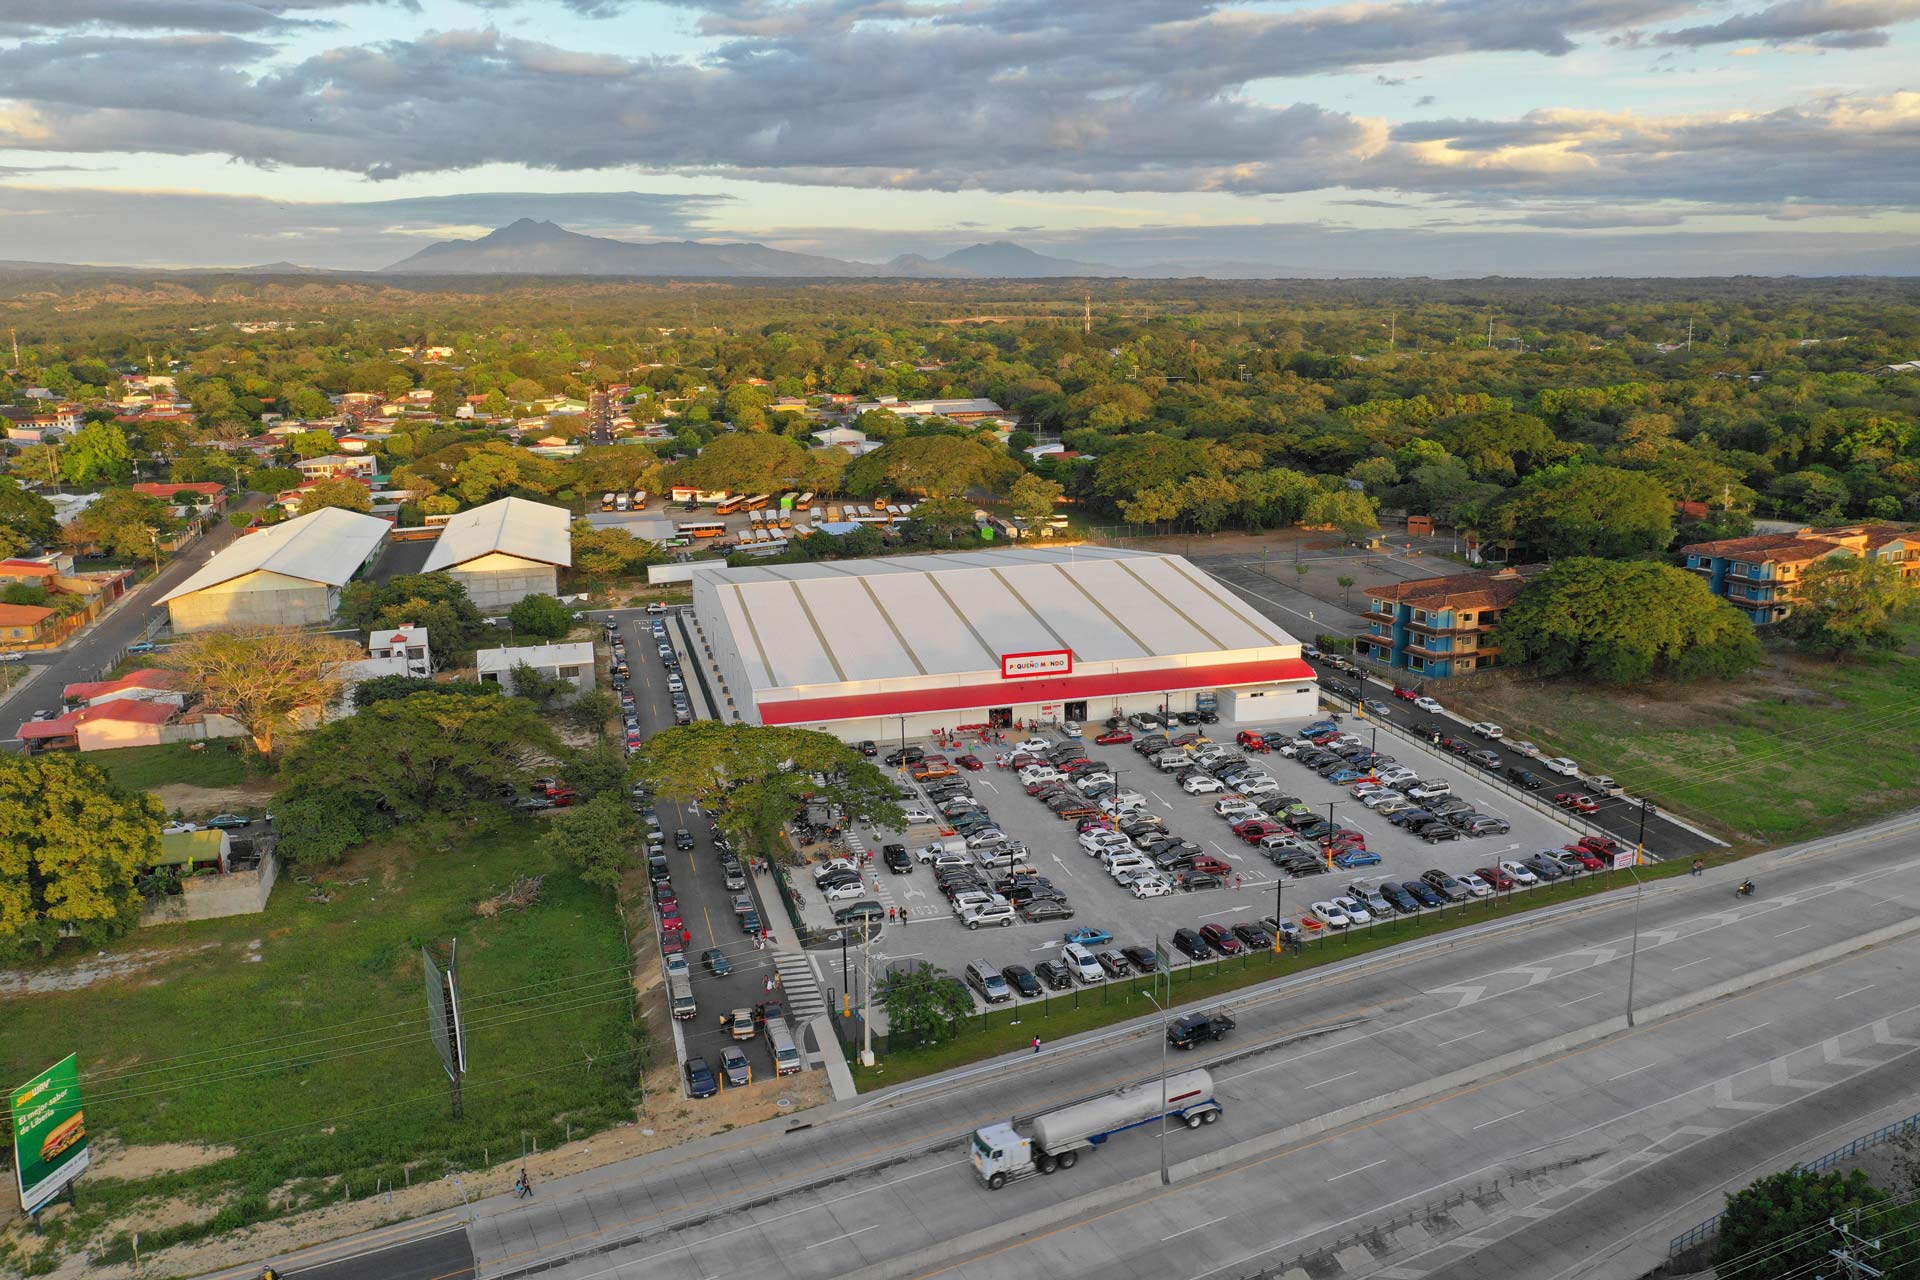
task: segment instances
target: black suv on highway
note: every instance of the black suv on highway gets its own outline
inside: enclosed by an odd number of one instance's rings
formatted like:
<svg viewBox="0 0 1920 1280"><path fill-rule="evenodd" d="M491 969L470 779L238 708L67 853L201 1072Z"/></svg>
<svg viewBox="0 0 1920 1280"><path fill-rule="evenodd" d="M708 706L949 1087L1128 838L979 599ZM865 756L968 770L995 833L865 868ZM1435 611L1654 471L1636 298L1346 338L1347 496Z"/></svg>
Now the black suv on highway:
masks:
<svg viewBox="0 0 1920 1280"><path fill-rule="evenodd" d="M1185 1016L1169 1026L1167 1036L1169 1044L1176 1048L1187 1049L1204 1040L1221 1040L1237 1026L1236 1021L1222 1010L1211 1013L1196 1014Z"/></svg>

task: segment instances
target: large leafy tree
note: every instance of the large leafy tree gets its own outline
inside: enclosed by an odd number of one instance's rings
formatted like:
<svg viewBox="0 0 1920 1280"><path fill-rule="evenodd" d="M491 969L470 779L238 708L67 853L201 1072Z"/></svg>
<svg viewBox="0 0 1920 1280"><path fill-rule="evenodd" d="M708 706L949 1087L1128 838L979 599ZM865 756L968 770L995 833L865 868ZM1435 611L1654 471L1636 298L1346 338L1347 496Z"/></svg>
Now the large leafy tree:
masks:
<svg viewBox="0 0 1920 1280"><path fill-rule="evenodd" d="M564 749L531 703L516 697L423 692L362 708L355 715L329 723L306 738L284 768L295 792L304 795L329 793L350 799L357 808L382 814L399 823L434 815L458 814L498 802L524 785L533 767L560 759Z"/></svg>
<svg viewBox="0 0 1920 1280"><path fill-rule="evenodd" d="M1786 628L1800 646L1816 653L1839 654L1890 642L1893 619L1913 602L1915 593L1902 574L1900 565L1841 553L1817 561L1802 574Z"/></svg>
<svg viewBox="0 0 1920 1280"><path fill-rule="evenodd" d="M1796 1168L1764 1176L1738 1192L1729 1194L1715 1250L1715 1263L1725 1266L1740 1258L1749 1267L1756 1257L1764 1257L1763 1273L1768 1276L1783 1277L1815 1273L1832 1260L1828 1252L1841 1238L1829 1227L1830 1219L1852 1224L1860 1212L1877 1210L1889 1201L1888 1193L1873 1185L1864 1171L1814 1173ZM1920 1217L1910 1205L1891 1214L1875 1211L1870 1225L1862 1226L1862 1235L1900 1241L1873 1259L1886 1274L1920 1256L1908 1225Z"/></svg>
<svg viewBox="0 0 1920 1280"><path fill-rule="evenodd" d="M427 626L436 664L443 664L452 656L471 652L491 631L470 598L464 585L449 575L437 574L399 575L384 582L361 581L350 585L342 594L340 616L351 625L369 631L411 624Z"/></svg>
<svg viewBox="0 0 1920 1280"><path fill-rule="evenodd" d="M338 698L344 686L342 666L365 656L357 645L339 638L283 628L209 631L191 635L168 650L167 662L184 673L206 707L223 712L245 727L259 753L269 756L275 749L276 735L299 719L314 721Z"/></svg>
<svg viewBox="0 0 1920 1280"><path fill-rule="evenodd" d="M1593 556L1624 558L1656 554L1666 548L1673 536L1673 500L1665 487L1652 475L1609 467L1586 466L1559 469L1533 478L1488 510L1484 531L1496 537L1512 537L1531 553L1540 557Z"/></svg>
<svg viewBox="0 0 1920 1280"><path fill-rule="evenodd" d="M1703 580L1683 570L1653 562L1577 557L1558 562L1527 584L1497 626L1495 637L1508 663L1529 663L1545 674L1578 673L1613 683L1631 683L1660 673L1684 677L1735 675L1759 663L1761 651L1748 620L1727 601L1713 595Z"/></svg>
<svg viewBox="0 0 1920 1280"><path fill-rule="evenodd" d="M596 528L585 521L576 521L572 527L573 569L589 579L608 579L632 573L663 558L663 550L658 543L638 538L620 528Z"/></svg>
<svg viewBox="0 0 1920 1280"><path fill-rule="evenodd" d="M370 490L358 481L346 478L331 478L321 480L300 496L300 514L305 515L327 508L335 508L362 513L371 512L372 502Z"/></svg>
<svg viewBox="0 0 1920 1280"><path fill-rule="evenodd" d="M697 457L673 465L667 476L674 483L693 485L710 490L723 489L741 493L770 493L792 488L803 482L809 462L805 448L787 437L757 432L725 433L704 446Z"/></svg>
<svg viewBox="0 0 1920 1280"><path fill-rule="evenodd" d="M1059 483L1034 475L1022 475L1013 485L1010 494L1013 515L1035 527L1046 524L1054 513L1056 505L1064 495L1064 489Z"/></svg>
<svg viewBox="0 0 1920 1280"><path fill-rule="evenodd" d="M110 423L93 422L83 426L63 449L61 459L62 473L68 483L84 486L105 482L121 482L131 476L132 450L124 432Z"/></svg>
<svg viewBox="0 0 1920 1280"><path fill-rule="evenodd" d="M890 1046L913 1048L942 1044L956 1036L965 1018L974 1011L971 996L956 980L941 974L924 962L891 970L878 986L878 993L888 1018Z"/></svg>
<svg viewBox="0 0 1920 1280"><path fill-rule="evenodd" d="M60 533L52 504L28 490L12 478L0 477L0 556L12 555L31 547L53 541Z"/></svg>
<svg viewBox="0 0 1920 1280"><path fill-rule="evenodd" d="M1022 472L1004 451L960 436L926 435L895 440L855 460L847 468L844 485L851 494L870 496L896 489L924 497L960 497L975 488L997 493L1007 490Z"/></svg>
<svg viewBox="0 0 1920 1280"><path fill-rule="evenodd" d="M617 890L623 875L633 861L633 852L640 842L636 817L623 796L610 790L551 819L548 831L540 838L540 844L578 868L585 883L610 891Z"/></svg>
<svg viewBox="0 0 1920 1280"><path fill-rule="evenodd" d="M574 614L555 597L544 593L535 593L524 597L510 608L508 616L515 637L523 636L551 640L561 639L571 631L575 622Z"/></svg>
<svg viewBox="0 0 1920 1280"><path fill-rule="evenodd" d="M763 852L772 852L783 825L810 799L839 806L852 816L874 825L897 828L905 825L896 789L882 771L847 744L827 734L795 728L700 721L664 731L647 742L631 763L631 775L654 783L660 795L682 802L699 801L733 837Z"/></svg>
<svg viewBox="0 0 1920 1280"><path fill-rule="evenodd" d="M1316 527L1329 526L1339 531L1343 537L1351 541L1363 540L1378 531L1377 501L1361 492L1343 487L1336 490L1317 493L1307 504L1301 518L1303 524Z"/></svg>
<svg viewBox="0 0 1920 1280"><path fill-rule="evenodd" d="M72 756L8 757L0 765L0 955L17 955L29 949L50 953L64 927L72 926L90 946L125 932L137 923L141 905L134 878L158 859L163 812L153 797L118 786L101 768Z"/></svg>
<svg viewBox="0 0 1920 1280"><path fill-rule="evenodd" d="M65 528L61 540L74 547L98 547L126 559L144 559L153 556L158 539L169 534L178 526L165 501L126 489L112 489L104 493Z"/></svg>

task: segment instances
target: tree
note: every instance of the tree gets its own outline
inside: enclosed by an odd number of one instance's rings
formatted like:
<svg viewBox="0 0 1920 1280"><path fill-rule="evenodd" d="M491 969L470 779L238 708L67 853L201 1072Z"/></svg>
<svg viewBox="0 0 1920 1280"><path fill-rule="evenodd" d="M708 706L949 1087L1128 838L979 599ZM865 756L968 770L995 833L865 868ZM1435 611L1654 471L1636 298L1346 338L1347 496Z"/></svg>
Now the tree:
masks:
<svg viewBox="0 0 1920 1280"><path fill-rule="evenodd" d="M1033 526L1045 525L1053 516L1056 506L1064 496L1064 488L1059 483L1030 474L1021 476L1013 485L1010 494L1013 515Z"/></svg>
<svg viewBox="0 0 1920 1280"><path fill-rule="evenodd" d="M565 717L568 724L579 731L591 733L603 741L607 734L609 721L619 712L619 705L612 694L600 689L591 689L582 693L566 708ZM624 764L616 762L617 773L624 773Z"/></svg>
<svg viewBox="0 0 1920 1280"><path fill-rule="evenodd" d="M372 509L371 491L357 480L342 478L321 479L300 496L300 514L307 515L325 508L337 508L354 512L366 513Z"/></svg>
<svg viewBox="0 0 1920 1280"><path fill-rule="evenodd" d="M931 498L916 504L905 530L905 537L917 543L950 543L961 535L974 536L977 527L971 504L959 498Z"/></svg>
<svg viewBox="0 0 1920 1280"><path fill-rule="evenodd" d="M429 691L471 695L491 695L497 693L497 686L473 680L438 681L426 676L388 675L376 677L356 683L353 690L353 703L356 708L362 709L376 703L410 696L415 693Z"/></svg>
<svg viewBox="0 0 1920 1280"><path fill-rule="evenodd" d="M1541 557L1596 556L1620 559L1657 554L1672 541L1673 502L1665 487L1651 475L1608 467L1581 466L1537 474L1488 511L1485 519L1486 531L1496 537L1513 538L1532 553Z"/></svg>
<svg viewBox="0 0 1920 1280"><path fill-rule="evenodd" d="M792 728L699 721L664 731L646 743L630 762L629 776L653 781L660 795L680 802L697 801L738 841L766 854L772 854L784 825L808 799L836 805L855 818L876 826L902 828L905 824L896 789L881 771L847 744L824 733ZM824 785L813 782L815 773L826 779Z"/></svg>
<svg viewBox="0 0 1920 1280"><path fill-rule="evenodd" d="M337 446L336 438L326 430L307 430L294 433L286 438L286 444L296 457L303 460L332 454Z"/></svg>
<svg viewBox="0 0 1920 1280"><path fill-rule="evenodd" d="M97 766L72 756L12 757L0 769L0 955L15 957L31 948L43 955L50 953L65 927L72 926L89 947L128 931L138 922L141 900L134 878L158 859L163 811L151 795L122 788Z"/></svg>
<svg viewBox="0 0 1920 1280"><path fill-rule="evenodd" d="M158 499L126 489L112 489L105 492L65 528L62 541L77 548L98 547L129 561L154 556L158 538L173 532L177 525L166 503Z"/></svg>
<svg viewBox="0 0 1920 1280"><path fill-rule="evenodd" d="M1800 646L1816 653L1839 654L1890 643L1893 619L1913 602L1914 595L1898 564L1840 553L1816 561L1801 575L1786 628Z"/></svg>
<svg viewBox="0 0 1920 1280"><path fill-rule="evenodd" d="M331 865L340 862L351 849L392 829L393 816L384 810L331 789L294 786L275 801L276 851L290 863L303 866Z"/></svg>
<svg viewBox="0 0 1920 1280"><path fill-rule="evenodd" d="M623 876L633 862L633 851L639 846L639 830L635 814L618 791L608 791L558 814L548 822L548 829L539 842L542 847L578 868L583 882L610 892L617 891Z"/></svg>
<svg viewBox="0 0 1920 1280"><path fill-rule="evenodd" d="M556 598L544 593L533 593L516 602L509 611L508 616L514 635L553 640L564 638L573 628L575 620L573 613Z"/></svg>
<svg viewBox="0 0 1920 1280"><path fill-rule="evenodd" d="M666 475L674 483L749 494L775 492L797 486L808 467L807 451L795 441L781 436L755 432L734 432L722 435L705 445L696 458L674 464Z"/></svg>
<svg viewBox="0 0 1920 1280"><path fill-rule="evenodd" d="M1345 592L1345 604L1350 607L1351 590L1358 580L1349 575L1340 575L1336 577L1336 582Z"/></svg>
<svg viewBox="0 0 1920 1280"><path fill-rule="evenodd" d="M1546 675L1573 672L1616 684L1632 683L1660 673L1685 678L1737 675L1761 661L1760 647L1746 616L1725 600L1715 596L1697 575L1655 562L1576 557L1558 562L1527 583L1496 627L1494 641L1502 648L1504 662L1529 663Z"/></svg>
<svg viewBox="0 0 1920 1280"><path fill-rule="evenodd" d="M67 482L79 486L87 486L102 482L122 482L131 475L132 450L123 431L115 425L95 422L83 426L66 445L61 456L62 473Z"/></svg>
<svg viewBox="0 0 1920 1280"><path fill-rule="evenodd" d="M288 467L263 467L254 470L248 474L246 484L251 491L268 494L278 494L297 487L306 478L297 469Z"/></svg>
<svg viewBox="0 0 1920 1280"><path fill-rule="evenodd" d="M1310 527L1334 527L1347 541L1360 542L1378 532L1377 501L1358 491L1344 488L1317 494L1309 501L1301 517L1301 523Z"/></svg>
<svg viewBox="0 0 1920 1280"><path fill-rule="evenodd" d="M938 1045L954 1038L973 1009L972 998L962 985L921 960L908 968L893 968L880 983L878 993L888 1018L890 1044L904 1049Z"/></svg>
<svg viewBox="0 0 1920 1280"><path fill-rule="evenodd" d="M663 558L665 552L658 543L639 538L619 528L596 528L582 519L572 525L573 569L591 579L609 579L630 574Z"/></svg>
<svg viewBox="0 0 1920 1280"><path fill-rule="evenodd" d="M222 711L244 727L261 755L273 754L276 734L303 713L315 718L337 699L344 685L341 668L364 657L358 646L342 639L283 628L208 631L191 635L168 651L168 664L183 672L208 708Z"/></svg>
<svg viewBox="0 0 1920 1280"><path fill-rule="evenodd" d="M462 583L443 573L399 575L384 582L361 581L349 585L342 593L339 615L352 626L370 631L411 624L427 626L437 665L443 665L456 656L471 653L491 632Z"/></svg>
<svg viewBox="0 0 1920 1280"><path fill-rule="evenodd" d="M1885 1204L1887 1193L1872 1185L1865 1171L1815 1173L1797 1167L1760 1178L1743 1189L1728 1195L1713 1258L1722 1265L1766 1251L1765 1275L1779 1277L1812 1273L1831 1260L1827 1251L1837 1242L1835 1233L1825 1229L1830 1219L1848 1220L1856 1212ZM1883 1235L1898 1223L1876 1214L1869 1235ZM1874 1261L1888 1271L1899 1260L1884 1254ZM1899 1212L1904 1220L1914 1214L1911 1208Z"/></svg>
<svg viewBox="0 0 1920 1280"><path fill-rule="evenodd" d="M37 494L30 492L10 477L0 477L0 536L14 535L21 547L52 542L60 534L53 505Z"/></svg>
<svg viewBox="0 0 1920 1280"><path fill-rule="evenodd" d="M1003 451L960 436L931 435L910 437L890 442L850 463L844 480L849 493L870 497L892 488L923 497L959 497L976 488L998 493L1012 484L1022 471Z"/></svg>
<svg viewBox="0 0 1920 1280"><path fill-rule="evenodd" d="M509 669L507 683L515 696L522 698L544 709L552 706L571 693L575 687L572 681L556 674L551 674L523 662L517 662Z"/></svg>
<svg viewBox="0 0 1920 1280"><path fill-rule="evenodd" d="M549 767L564 751L531 702L506 695L476 696L430 691L374 704L352 716L330 722L306 737L282 769L297 795L330 792L349 799L360 814L381 814L400 824L432 815L464 814L493 806L525 785L534 767Z"/></svg>

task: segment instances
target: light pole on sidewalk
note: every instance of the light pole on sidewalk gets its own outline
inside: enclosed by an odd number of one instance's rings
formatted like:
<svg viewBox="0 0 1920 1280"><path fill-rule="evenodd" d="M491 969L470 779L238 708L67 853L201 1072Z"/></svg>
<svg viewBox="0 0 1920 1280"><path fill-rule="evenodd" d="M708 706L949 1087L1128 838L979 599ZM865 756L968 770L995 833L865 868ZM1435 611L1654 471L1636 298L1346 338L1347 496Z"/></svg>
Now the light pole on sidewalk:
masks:
<svg viewBox="0 0 1920 1280"><path fill-rule="evenodd" d="M1629 870L1635 881L1636 889L1634 900L1630 954L1629 976L1626 1001L1626 1021L1629 1028L1635 1027L1634 1006L1635 981L1637 969L1638 922L1643 884L1637 873L1637 867L1643 853L1646 821L1650 808L1649 802L1642 798L1639 829L1632 863Z"/></svg>
<svg viewBox="0 0 1920 1280"><path fill-rule="evenodd" d="M1168 1041L1166 1023L1168 1010L1148 991L1140 993L1148 998L1162 1018L1160 1085L1161 1092L1159 1157L1160 1161L1160 1178L1162 1185L1170 1185L1170 1179L1166 1156L1167 1067L1167 1051Z"/></svg>

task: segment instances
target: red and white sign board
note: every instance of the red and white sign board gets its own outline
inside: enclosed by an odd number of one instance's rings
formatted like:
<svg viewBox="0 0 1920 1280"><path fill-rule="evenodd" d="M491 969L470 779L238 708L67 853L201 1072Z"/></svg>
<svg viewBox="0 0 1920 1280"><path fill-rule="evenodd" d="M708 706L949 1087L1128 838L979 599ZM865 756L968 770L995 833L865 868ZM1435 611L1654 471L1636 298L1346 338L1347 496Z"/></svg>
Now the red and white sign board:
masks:
<svg viewBox="0 0 1920 1280"><path fill-rule="evenodd" d="M1072 650L1064 649L1052 651L1039 651L1005 654L1001 658L1003 679L1025 678L1071 674L1073 667Z"/></svg>
<svg viewBox="0 0 1920 1280"><path fill-rule="evenodd" d="M1636 857L1636 851L1629 849L1616 850L1612 855L1611 869L1626 869L1635 865Z"/></svg>

